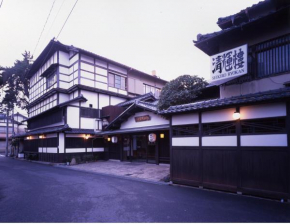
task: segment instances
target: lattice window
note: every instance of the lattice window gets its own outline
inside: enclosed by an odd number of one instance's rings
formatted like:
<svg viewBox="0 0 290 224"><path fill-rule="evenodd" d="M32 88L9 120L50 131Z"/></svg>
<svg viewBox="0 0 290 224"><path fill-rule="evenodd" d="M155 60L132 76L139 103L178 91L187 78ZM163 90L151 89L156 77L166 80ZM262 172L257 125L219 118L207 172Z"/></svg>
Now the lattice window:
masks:
<svg viewBox="0 0 290 224"><path fill-rule="evenodd" d="M285 133L286 131L286 118L284 117L280 118L273 118L259 119L251 120L241 121L241 130L242 134L246 134L265 133Z"/></svg>
<svg viewBox="0 0 290 224"><path fill-rule="evenodd" d="M173 136L189 136L198 135L199 129L198 124L194 125L190 125L178 126L173 126L172 128L173 132Z"/></svg>
<svg viewBox="0 0 290 224"><path fill-rule="evenodd" d="M203 124L203 135L229 135L236 134L236 126L235 122L221 122L217 123L211 123Z"/></svg>

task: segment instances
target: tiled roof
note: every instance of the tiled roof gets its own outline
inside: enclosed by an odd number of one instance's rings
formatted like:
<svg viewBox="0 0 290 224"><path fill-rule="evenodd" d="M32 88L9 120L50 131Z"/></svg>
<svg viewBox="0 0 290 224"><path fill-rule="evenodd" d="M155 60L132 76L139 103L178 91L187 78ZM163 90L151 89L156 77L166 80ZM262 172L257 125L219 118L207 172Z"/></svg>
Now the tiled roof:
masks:
<svg viewBox="0 0 290 224"><path fill-rule="evenodd" d="M50 127L36 130L27 132L22 134L15 135L12 137L16 138L19 137L23 137L31 135L45 134L46 133L61 132L67 130L69 130L70 129L68 125L67 124L65 125L54 127Z"/></svg>
<svg viewBox="0 0 290 224"><path fill-rule="evenodd" d="M117 106L127 106L132 104L136 102L142 101L150 99L156 100L156 99L152 93L151 92L140 96L138 96L133 98L128 101L127 101L117 104Z"/></svg>
<svg viewBox="0 0 290 224"><path fill-rule="evenodd" d="M288 98L290 98L290 87L289 87L287 88L286 88L257 93L238 96L230 97L231 98L217 99L209 100L198 102L193 103L174 106L169 107L167 110L160 111L159 114L168 114L185 112L190 111L200 110L210 108L214 108L221 107L238 105L243 104L247 104L259 102L272 101L279 99Z"/></svg>
<svg viewBox="0 0 290 224"><path fill-rule="evenodd" d="M66 130L65 133L74 134L95 134L94 130L92 129L68 129L70 130Z"/></svg>

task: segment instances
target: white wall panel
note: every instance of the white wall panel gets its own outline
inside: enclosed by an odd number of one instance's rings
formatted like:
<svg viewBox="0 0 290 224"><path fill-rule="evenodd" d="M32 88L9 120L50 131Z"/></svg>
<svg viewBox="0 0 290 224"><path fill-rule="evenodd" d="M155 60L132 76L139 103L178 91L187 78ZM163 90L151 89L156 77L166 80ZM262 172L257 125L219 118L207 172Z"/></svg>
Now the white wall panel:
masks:
<svg viewBox="0 0 290 224"><path fill-rule="evenodd" d="M128 120L123 122L121 125L120 129L127 129L131 128L144 127L160 125L164 125L169 124L169 120L167 120L162 117L151 112L140 112L138 113L137 113L128 118ZM147 121L137 122L135 121L135 117L141 116L145 116L143 115L149 115L151 118L151 120Z"/></svg>
<svg viewBox="0 0 290 224"><path fill-rule="evenodd" d="M61 51L59 51L59 63L66 66L69 66L69 54Z"/></svg>
<svg viewBox="0 0 290 224"><path fill-rule="evenodd" d="M116 88L110 87L107 89L112 92L116 92L117 94L118 90Z"/></svg>
<svg viewBox="0 0 290 224"><path fill-rule="evenodd" d="M94 129L95 127L95 118L81 118L81 128L84 129Z"/></svg>
<svg viewBox="0 0 290 224"><path fill-rule="evenodd" d="M102 82L107 83L108 80L106 79L108 78L100 75L95 75L96 81L98 81Z"/></svg>
<svg viewBox="0 0 290 224"><path fill-rule="evenodd" d="M119 89L119 93L125 95L129 94L128 93L127 91Z"/></svg>
<svg viewBox="0 0 290 224"><path fill-rule="evenodd" d="M94 80L94 74L86 71L81 70L80 73L81 73L81 77L83 77Z"/></svg>
<svg viewBox="0 0 290 224"><path fill-rule="evenodd" d="M103 108L101 107L109 106L109 96L108 95L100 94L99 95L99 106L101 110Z"/></svg>
<svg viewBox="0 0 290 224"><path fill-rule="evenodd" d="M104 89L102 90L107 90L108 88L107 84L102 83L98 82L95 82L95 88Z"/></svg>
<svg viewBox="0 0 290 224"><path fill-rule="evenodd" d="M86 149L84 148L66 148L66 153L73 153L82 152L86 152Z"/></svg>
<svg viewBox="0 0 290 224"><path fill-rule="evenodd" d="M172 140L172 146L199 146L199 137L173 137Z"/></svg>
<svg viewBox="0 0 290 224"><path fill-rule="evenodd" d="M64 153L65 141L64 133L59 133L59 147L58 145L59 149L59 153Z"/></svg>
<svg viewBox="0 0 290 224"><path fill-rule="evenodd" d="M101 74L102 75L107 76L107 70L106 69L98 68L100 67L95 67L95 71L97 74Z"/></svg>
<svg viewBox="0 0 290 224"><path fill-rule="evenodd" d="M94 87L94 81L92 80L90 80L83 78L80 79L81 84L87 86Z"/></svg>
<svg viewBox="0 0 290 224"><path fill-rule="evenodd" d="M69 78L69 76L61 74L59 74L59 80L62 81L66 81L66 82L70 81Z"/></svg>
<svg viewBox="0 0 290 224"><path fill-rule="evenodd" d="M116 105L122 102L127 101L125 99L117 97L111 96L111 105Z"/></svg>
<svg viewBox="0 0 290 224"><path fill-rule="evenodd" d="M64 102L69 101L69 95L68 94L60 93L59 94L59 103L63 103Z"/></svg>
<svg viewBox="0 0 290 224"><path fill-rule="evenodd" d="M67 125L68 123L69 127L74 128L79 128L79 119L80 113L79 108L75 107L69 107L68 105L67 110Z"/></svg>
<svg viewBox="0 0 290 224"><path fill-rule="evenodd" d="M87 64L83 62L81 62L81 69L82 69L86 70L90 72L94 72L94 66L92 65Z"/></svg>
<svg viewBox="0 0 290 224"><path fill-rule="evenodd" d="M46 150L47 153L57 153L57 148L55 147L47 147Z"/></svg>
<svg viewBox="0 0 290 224"><path fill-rule="evenodd" d="M71 65L76 62L79 58L79 54L76 54L76 55L72 57L70 61L70 65Z"/></svg>
<svg viewBox="0 0 290 224"><path fill-rule="evenodd" d="M237 146L237 136L211 136L209 137L202 137L202 146Z"/></svg>
<svg viewBox="0 0 290 224"><path fill-rule="evenodd" d="M81 102L81 106L84 107L89 107L90 104L92 104L93 108L99 109L98 108L98 93L88 91L84 90L81 90L81 94L88 100L85 102Z"/></svg>
<svg viewBox="0 0 290 224"><path fill-rule="evenodd" d="M172 116L172 125L176 125L191 124L198 124L199 122L198 114L196 113L192 114L189 114L175 115Z"/></svg>
<svg viewBox="0 0 290 224"><path fill-rule="evenodd" d="M242 107L240 108L240 112L241 120L246 119L264 118L271 117L286 116L286 104L284 103L274 103L276 104L271 104L257 105Z"/></svg>
<svg viewBox="0 0 290 224"><path fill-rule="evenodd" d="M265 147L278 146L283 147L283 146L287 147L287 134L271 134L269 135L245 135L241 136L241 146L261 146Z"/></svg>
<svg viewBox="0 0 290 224"><path fill-rule="evenodd" d="M233 115L233 113L237 110L234 108L231 108L227 109L219 110L203 112L202 115L202 123L220 122L226 121L230 121L234 120Z"/></svg>
<svg viewBox="0 0 290 224"><path fill-rule="evenodd" d="M59 66L59 71L60 73L69 74L69 69L65 67Z"/></svg>
<svg viewBox="0 0 290 224"><path fill-rule="evenodd" d="M92 148L87 148L87 152L104 152L104 148L93 148L93 151Z"/></svg>
<svg viewBox="0 0 290 224"><path fill-rule="evenodd" d="M70 83L60 81L59 83L59 87L64 89L68 89L70 87L69 84Z"/></svg>

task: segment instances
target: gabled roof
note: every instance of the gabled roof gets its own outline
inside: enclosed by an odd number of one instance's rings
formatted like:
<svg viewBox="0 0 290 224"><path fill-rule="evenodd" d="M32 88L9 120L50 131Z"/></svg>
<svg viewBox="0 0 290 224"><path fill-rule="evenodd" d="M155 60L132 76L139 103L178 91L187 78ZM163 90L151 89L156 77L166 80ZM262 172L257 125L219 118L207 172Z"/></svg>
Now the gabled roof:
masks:
<svg viewBox="0 0 290 224"><path fill-rule="evenodd" d="M156 102L152 103L136 101L135 102L131 104L128 108L111 122L105 129L106 130L110 130L110 128L119 127L123 121L124 122L126 120L131 116L137 112L145 110L148 111L155 113L157 113L157 107Z"/></svg>
<svg viewBox="0 0 290 224"><path fill-rule="evenodd" d="M229 98L209 100L198 102L193 103L174 106L169 107L167 110L160 111L159 114L170 114L186 112L193 111L197 111L212 108L226 107L238 105L245 105L260 102L275 102L280 99L290 98L290 87L286 88L268 91L244 95L231 97Z"/></svg>
<svg viewBox="0 0 290 224"><path fill-rule="evenodd" d="M117 104L117 106L123 106L121 107L131 105L133 103L143 101L149 100L153 100L155 101L156 99L154 95L150 92L149 93L139 96L133 98L127 101Z"/></svg>

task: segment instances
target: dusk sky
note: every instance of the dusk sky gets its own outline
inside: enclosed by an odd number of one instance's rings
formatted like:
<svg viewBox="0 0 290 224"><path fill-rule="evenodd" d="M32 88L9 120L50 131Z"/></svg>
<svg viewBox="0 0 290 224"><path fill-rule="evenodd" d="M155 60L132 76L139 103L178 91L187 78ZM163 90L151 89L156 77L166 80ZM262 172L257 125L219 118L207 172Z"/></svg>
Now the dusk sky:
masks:
<svg viewBox="0 0 290 224"><path fill-rule="evenodd" d="M161 78L169 81L183 74L197 75L209 79L210 70L209 57L194 46L193 41L199 33L204 34L220 30L216 23L219 17L224 17L238 12L258 2L258 0L206 0L202 1L190 0L79 0L67 23L58 39L62 43L76 46L150 74L152 70L157 70L157 75ZM36 58L52 38L57 36L76 0L4 0L0 9L0 31L1 35L0 50L0 66L11 66L16 59L22 59L21 55L25 50L33 52L35 48L34 59ZM37 43L47 18L48 20L38 45ZM51 15L47 17L53 4Z"/></svg>

